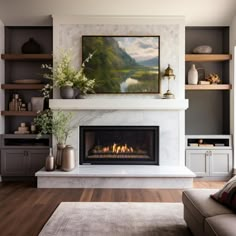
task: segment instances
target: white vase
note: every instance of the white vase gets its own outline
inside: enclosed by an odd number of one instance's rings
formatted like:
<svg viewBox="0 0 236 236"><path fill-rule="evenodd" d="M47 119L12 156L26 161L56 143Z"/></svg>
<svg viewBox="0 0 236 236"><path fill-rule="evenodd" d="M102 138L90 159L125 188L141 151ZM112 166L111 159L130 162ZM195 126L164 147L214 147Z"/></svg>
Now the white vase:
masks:
<svg viewBox="0 0 236 236"><path fill-rule="evenodd" d="M192 64L192 65L188 72L188 84L190 84L194 85L198 84L198 72L195 66L195 64Z"/></svg>

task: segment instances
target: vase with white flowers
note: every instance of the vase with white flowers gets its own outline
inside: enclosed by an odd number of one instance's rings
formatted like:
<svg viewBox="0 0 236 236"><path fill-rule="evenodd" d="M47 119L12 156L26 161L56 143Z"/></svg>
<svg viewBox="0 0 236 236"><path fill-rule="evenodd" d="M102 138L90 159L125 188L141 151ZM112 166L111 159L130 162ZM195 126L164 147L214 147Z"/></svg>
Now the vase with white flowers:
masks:
<svg viewBox="0 0 236 236"><path fill-rule="evenodd" d="M54 62L54 66L49 65L47 64L43 64L42 67L44 69L48 69L50 73L44 73L42 77L53 80L53 86L60 88L60 94L62 98L68 99L75 98L75 90L79 90L81 94L85 95L89 92L94 92L93 88L95 84L95 80L93 79L88 79L85 74L84 71L85 67L85 63L89 61L92 58L93 54L89 54L89 55L82 64L80 69L79 70L75 69L72 65L72 58L71 51L61 51L58 56L58 58L55 58Z"/></svg>

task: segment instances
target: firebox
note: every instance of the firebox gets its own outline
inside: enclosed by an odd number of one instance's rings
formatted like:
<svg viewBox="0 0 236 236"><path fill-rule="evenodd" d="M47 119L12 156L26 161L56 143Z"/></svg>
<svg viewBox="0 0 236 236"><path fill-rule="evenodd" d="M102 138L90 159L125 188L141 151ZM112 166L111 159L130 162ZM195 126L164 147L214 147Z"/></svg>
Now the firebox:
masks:
<svg viewBox="0 0 236 236"><path fill-rule="evenodd" d="M159 126L80 126L80 164L130 164L159 165Z"/></svg>

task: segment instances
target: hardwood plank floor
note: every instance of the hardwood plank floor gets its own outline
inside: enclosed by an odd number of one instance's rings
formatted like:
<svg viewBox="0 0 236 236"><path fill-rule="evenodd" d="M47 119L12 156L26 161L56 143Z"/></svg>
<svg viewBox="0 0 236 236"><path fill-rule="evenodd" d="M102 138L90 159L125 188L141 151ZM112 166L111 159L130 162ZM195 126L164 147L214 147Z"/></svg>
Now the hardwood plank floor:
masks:
<svg viewBox="0 0 236 236"><path fill-rule="evenodd" d="M0 236L33 236L38 234L58 205L63 201L74 202L72 201L91 202L168 202L181 202L182 190L164 189L104 189L37 189L32 183L12 183L0 183ZM216 182L194 181L194 188L221 188L225 182Z"/></svg>

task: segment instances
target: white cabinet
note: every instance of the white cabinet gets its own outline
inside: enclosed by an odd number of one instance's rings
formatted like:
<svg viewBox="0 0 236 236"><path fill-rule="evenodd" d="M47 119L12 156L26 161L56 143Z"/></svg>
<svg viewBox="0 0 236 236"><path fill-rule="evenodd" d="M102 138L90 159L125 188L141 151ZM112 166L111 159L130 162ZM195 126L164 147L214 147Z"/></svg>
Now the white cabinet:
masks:
<svg viewBox="0 0 236 236"><path fill-rule="evenodd" d="M231 136L229 135L213 135L209 136L205 135L201 136L197 135L196 136L190 135L186 137L186 166L191 170L199 177L230 177L232 173L232 165L233 161L232 157L232 153ZM202 145L198 145L199 140L204 143Z"/></svg>
<svg viewBox="0 0 236 236"><path fill-rule="evenodd" d="M191 170L198 176L200 177L209 176L217 176L215 177L221 176L225 177L230 175L232 171L232 151L230 150L197 150L191 149L193 150L186 150L186 166Z"/></svg>

